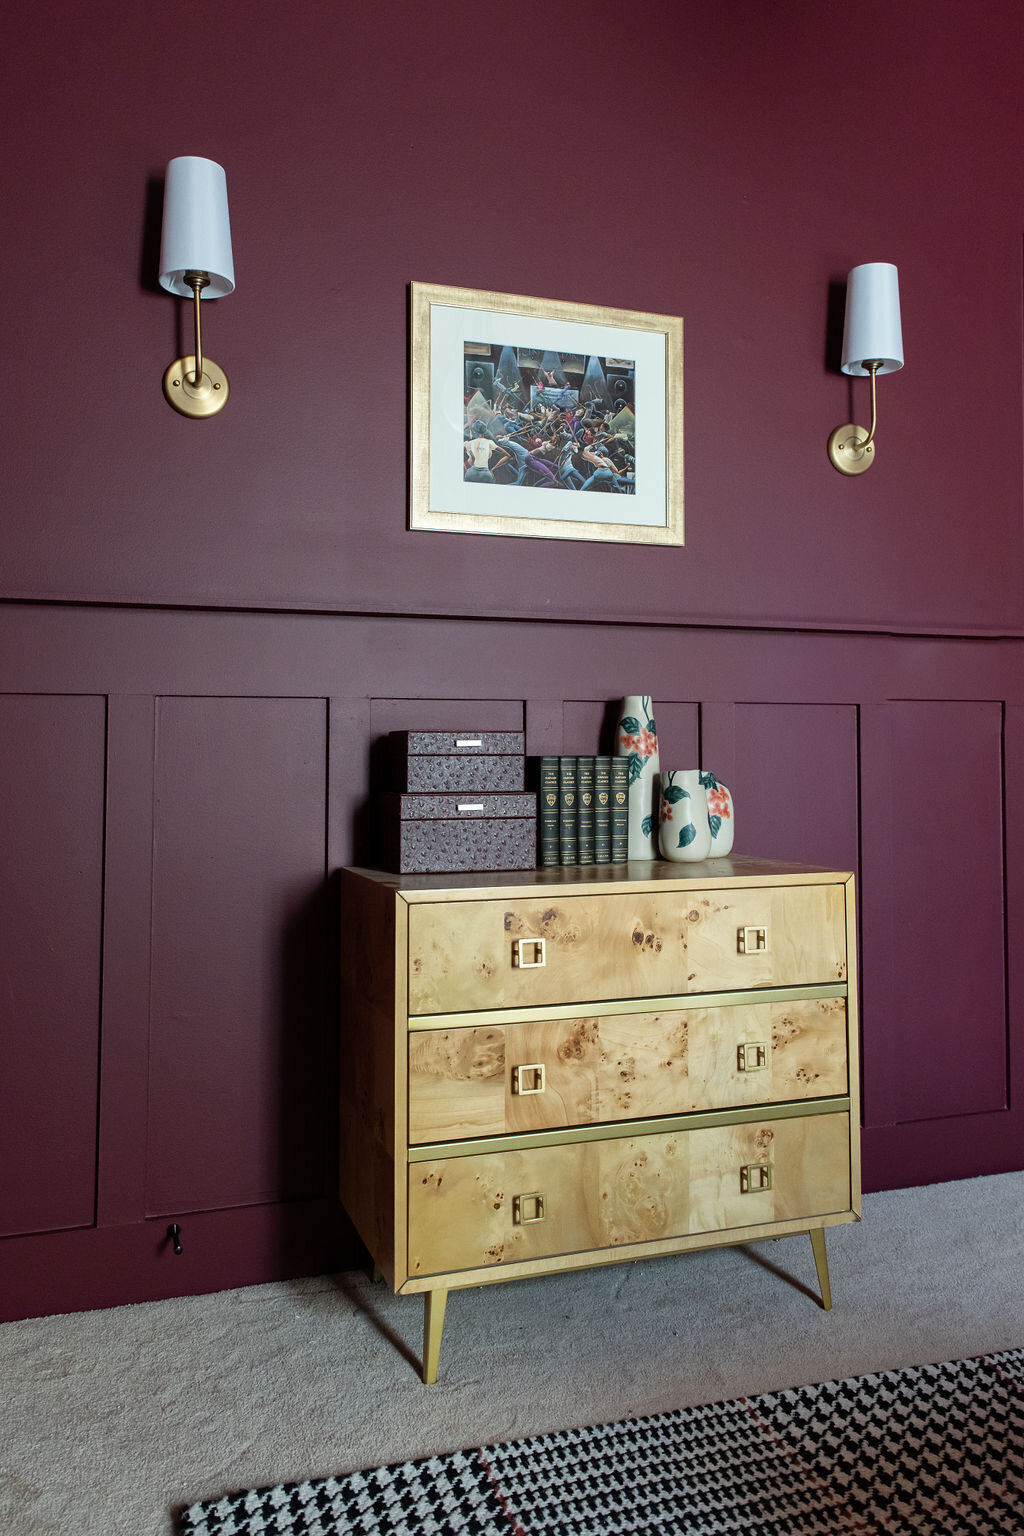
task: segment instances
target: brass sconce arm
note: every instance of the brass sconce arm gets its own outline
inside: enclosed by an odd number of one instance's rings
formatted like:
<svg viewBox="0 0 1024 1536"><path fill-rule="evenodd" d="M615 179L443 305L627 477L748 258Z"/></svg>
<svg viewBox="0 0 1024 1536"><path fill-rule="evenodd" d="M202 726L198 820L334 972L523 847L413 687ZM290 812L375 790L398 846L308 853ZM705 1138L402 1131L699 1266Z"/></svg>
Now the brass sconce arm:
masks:
<svg viewBox="0 0 1024 1536"><path fill-rule="evenodd" d="M863 429L852 423L837 427L830 436L828 442L829 459L837 470L846 475L858 475L868 469L873 461L875 432L877 423L876 378L882 363L881 358L863 361L863 368L870 374L871 386L871 423L869 431L865 437Z"/></svg>
<svg viewBox="0 0 1024 1536"><path fill-rule="evenodd" d="M211 280L206 272L188 269L184 274L184 281L192 288L194 319L194 354L178 359L169 366L164 375L163 390L168 401L179 413L194 417L204 417L217 413L226 402L229 388L227 377L223 370L209 358L204 359L202 351L201 294Z"/></svg>
<svg viewBox="0 0 1024 1536"><path fill-rule="evenodd" d="M197 271L187 271L184 276L186 282L193 288L195 352L194 350L195 366L192 382L195 387L201 386L203 375L203 368L201 330L201 290L209 285L209 274Z"/></svg>

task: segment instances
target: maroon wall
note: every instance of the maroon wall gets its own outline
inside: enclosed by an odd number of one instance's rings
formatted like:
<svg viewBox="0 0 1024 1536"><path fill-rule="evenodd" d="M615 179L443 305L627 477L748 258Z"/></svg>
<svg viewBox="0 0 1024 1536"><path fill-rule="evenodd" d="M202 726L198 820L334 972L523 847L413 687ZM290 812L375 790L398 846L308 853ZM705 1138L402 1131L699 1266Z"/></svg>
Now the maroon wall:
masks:
<svg viewBox="0 0 1024 1536"><path fill-rule="evenodd" d="M1018 82L1024 15L1012 0L866 0L855 16L833 5L594 4L500 28L453 4L223 3L200 31L119 0L98 11L15 1L7 14L3 268L7 368L0 547L0 855L4 969L0 1219L5 1315L207 1288L350 1261L355 1251L332 1201L333 868L373 856L365 811L373 739L396 725L523 725L530 751L593 751L611 700L640 686L654 694L668 751L713 766L735 791L747 851L852 866L861 874L866 1185L879 1187L1024 1166L1022 976L1006 935L1022 911L1021 296L1022 115ZM407 532L407 283L416 279L684 315L687 545L671 550ZM216 157L227 169L239 289L205 311L205 344L231 378L232 401L218 419L193 424L168 410L159 387L185 321L155 283L163 167L181 152ZM829 430L867 413L865 392L835 372L842 279L865 259L900 265L907 369L881 381L878 463L862 480L840 478L824 457ZM163 1240L169 1220L181 1222L187 1252L174 1259Z"/></svg>
<svg viewBox="0 0 1024 1536"><path fill-rule="evenodd" d="M1024 16L1012 0L865 0L855 15L831 5L593 0L578 17L557 10L491 29L458 5L302 0L286 17L266 0L225 0L193 46L188 28L123 0L93 11L14 0L7 12L5 326L22 382L5 393L7 513L0 528L0 585L8 596L318 609L839 625L1020 632L1020 207L1024 201L1019 76ZM406 287L411 278L685 316L687 546L679 552L510 541L405 531ZM213 424L181 420L163 404L159 381L177 346L176 304L154 290L163 166L177 153L209 154L227 167L239 288L207 309L207 347L231 376L232 403ZM851 483L828 466L824 444L833 426L867 412L866 392L829 368L831 289L857 261L892 260L901 268L907 369L882 381L878 472Z"/></svg>

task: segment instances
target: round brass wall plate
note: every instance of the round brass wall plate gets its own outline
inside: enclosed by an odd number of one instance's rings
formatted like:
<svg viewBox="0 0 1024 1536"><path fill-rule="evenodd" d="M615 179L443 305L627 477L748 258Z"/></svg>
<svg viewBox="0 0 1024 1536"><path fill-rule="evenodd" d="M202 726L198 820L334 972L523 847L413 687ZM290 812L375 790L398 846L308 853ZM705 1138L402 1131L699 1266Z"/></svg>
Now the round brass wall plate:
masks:
<svg viewBox="0 0 1024 1536"><path fill-rule="evenodd" d="M174 409L184 415L195 418L211 416L219 412L227 401L229 390L228 379L223 370L209 358L204 355L202 380L198 389L194 386L195 358L193 354L172 362L163 376L163 390L166 398Z"/></svg>
<svg viewBox="0 0 1024 1536"><path fill-rule="evenodd" d="M832 464L840 473L850 476L859 475L868 469L874 461L874 443L869 443L866 448L857 446L864 443L868 435L864 429L854 424L847 424L834 429L828 440L828 455Z"/></svg>

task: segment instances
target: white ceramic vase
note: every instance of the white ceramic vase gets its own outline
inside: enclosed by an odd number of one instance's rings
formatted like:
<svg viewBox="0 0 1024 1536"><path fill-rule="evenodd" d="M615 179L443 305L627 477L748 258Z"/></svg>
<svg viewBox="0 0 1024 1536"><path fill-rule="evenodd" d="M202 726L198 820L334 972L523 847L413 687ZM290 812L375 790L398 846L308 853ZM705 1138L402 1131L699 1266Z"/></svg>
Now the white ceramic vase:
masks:
<svg viewBox="0 0 1024 1536"><path fill-rule="evenodd" d="M701 770L668 770L660 775L660 807L659 842L662 855L667 860L678 862L696 862L709 858L712 848L712 836L708 813L707 796Z"/></svg>
<svg viewBox="0 0 1024 1536"><path fill-rule="evenodd" d="M727 787L719 783L713 774L702 770L700 777L707 797L709 825L711 833L711 857L725 857L732 851L734 836L734 807L731 793Z"/></svg>
<svg viewBox="0 0 1024 1536"><path fill-rule="evenodd" d="M616 755L629 758L628 841L628 856L630 860L654 860L658 851L658 825L656 817L657 783L659 771L659 749L651 696L625 696L621 708L616 741Z"/></svg>

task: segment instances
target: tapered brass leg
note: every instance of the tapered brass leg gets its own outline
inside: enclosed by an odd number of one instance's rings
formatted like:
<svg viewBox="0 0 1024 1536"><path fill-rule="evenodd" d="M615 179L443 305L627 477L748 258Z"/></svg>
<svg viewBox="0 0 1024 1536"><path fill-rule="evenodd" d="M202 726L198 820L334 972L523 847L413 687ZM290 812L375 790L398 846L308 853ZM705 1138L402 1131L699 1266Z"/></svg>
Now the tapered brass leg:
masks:
<svg viewBox="0 0 1024 1536"><path fill-rule="evenodd" d="M425 1293L424 1300L423 1380L425 1384L432 1384L436 1382L447 1298L447 1289L437 1289Z"/></svg>
<svg viewBox="0 0 1024 1536"><path fill-rule="evenodd" d="M374 1261L371 1268L371 1282L376 1285L383 1280L383 1272Z"/></svg>
<svg viewBox="0 0 1024 1536"><path fill-rule="evenodd" d="M816 1228L809 1232L821 1295L824 1310L831 1310L832 1303L826 1246L825 1233L824 1228Z"/></svg>

